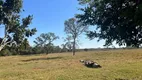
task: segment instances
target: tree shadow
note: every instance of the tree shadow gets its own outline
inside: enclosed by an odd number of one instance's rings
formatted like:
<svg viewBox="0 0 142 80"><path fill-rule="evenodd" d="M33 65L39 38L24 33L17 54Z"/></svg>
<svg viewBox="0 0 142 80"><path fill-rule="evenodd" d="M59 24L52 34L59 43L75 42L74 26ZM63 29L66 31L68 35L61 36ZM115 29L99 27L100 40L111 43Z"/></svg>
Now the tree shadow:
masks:
<svg viewBox="0 0 142 80"><path fill-rule="evenodd" d="M34 58L26 60L22 60L22 62L28 62L33 61L46 60L51 60L58 59L62 59L62 57L50 57L46 58Z"/></svg>
<svg viewBox="0 0 142 80"><path fill-rule="evenodd" d="M125 79L117 78L114 80L127 80L129 79Z"/></svg>

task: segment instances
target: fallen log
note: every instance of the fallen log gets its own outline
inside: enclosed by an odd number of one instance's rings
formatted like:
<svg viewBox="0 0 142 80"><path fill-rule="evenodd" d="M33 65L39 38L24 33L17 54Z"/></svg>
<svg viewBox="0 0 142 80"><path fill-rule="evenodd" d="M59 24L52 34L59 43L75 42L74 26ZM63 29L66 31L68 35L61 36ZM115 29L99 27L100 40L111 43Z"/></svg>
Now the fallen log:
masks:
<svg viewBox="0 0 142 80"><path fill-rule="evenodd" d="M80 62L84 64L86 67L93 68L101 68L103 66L101 66L95 62L94 61L86 60L80 60Z"/></svg>

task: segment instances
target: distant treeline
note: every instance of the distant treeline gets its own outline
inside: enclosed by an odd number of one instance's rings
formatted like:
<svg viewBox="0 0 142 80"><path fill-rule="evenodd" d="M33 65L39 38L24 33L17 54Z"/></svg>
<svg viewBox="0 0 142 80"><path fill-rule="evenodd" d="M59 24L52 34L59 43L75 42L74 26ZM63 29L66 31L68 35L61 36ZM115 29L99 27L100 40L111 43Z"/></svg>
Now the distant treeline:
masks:
<svg viewBox="0 0 142 80"><path fill-rule="evenodd" d="M3 49L0 53L0 56L4 56L19 55L27 55L42 54L46 54L61 53L68 52L72 52L72 49L69 49L65 47L55 46L51 45L53 46L49 46L49 45L44 47L40 47L34 46L36 47L31 47L27 44L28 45L22 45L19 47L18 48L13 46L14 47L8 47L8 46ZM88 48L80 49L76 49L76 52L87 51L85 52L90 51L102 51L113 50L128 49L136 49L138 48L127 47L125 48ZM140 47L139 49L141 49Z"/></svg>
<svg viewBox="0 0 142 80"><path fill-rule="evenodd" d="M0 52L0 56L5 56L18 55L26 55L39 54L45 54L58 53L67 52L71 52L71 50L69 50L66 48L62 48L58 46L52 46L48 47L29 47L25 49L13 47L12 48L10 47L4 47L6 48L1 51Z"/></svg>

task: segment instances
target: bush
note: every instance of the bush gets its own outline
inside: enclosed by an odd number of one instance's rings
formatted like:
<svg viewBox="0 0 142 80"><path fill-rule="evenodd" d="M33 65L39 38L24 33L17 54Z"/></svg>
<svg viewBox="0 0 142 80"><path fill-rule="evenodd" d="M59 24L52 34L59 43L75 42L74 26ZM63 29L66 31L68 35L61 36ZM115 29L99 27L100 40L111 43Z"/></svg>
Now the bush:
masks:
<svg viewBox="0 0 142 80"><path fill-rule="evenodd" d="M18 52L14 50L12 51L12 55L18 55Z"/></svg>
<svg viewBox="0 0 142 80"><path fill-rule="evenodd" d="M29 50L23 50L19 51L20 55L31 55L33 52Z"/></svg>
<svg viewBox="0 0 142 80"><path fill-rule="evenodd" d="M89 50L86 48L83 50L87 52Z"/></svg>
<svg viewBox="0 0 142 80"><path fill-rule="evenodd" d="M13 54L7 49L0 51L0 56L9 56Z"/></svg>

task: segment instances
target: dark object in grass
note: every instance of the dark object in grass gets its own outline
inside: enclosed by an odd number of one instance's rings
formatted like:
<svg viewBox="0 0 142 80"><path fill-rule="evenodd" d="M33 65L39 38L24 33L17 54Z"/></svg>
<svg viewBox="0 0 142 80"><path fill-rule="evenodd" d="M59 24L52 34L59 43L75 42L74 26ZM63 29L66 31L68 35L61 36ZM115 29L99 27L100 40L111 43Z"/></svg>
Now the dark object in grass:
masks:
<svg viewBox="0 0 142 80"><path fill-rule="evenodd" d="M103 66L101 66L95 62L88 60L80 60L80 62L84 64L86 67L93 68L101 68Z"/></svg>

